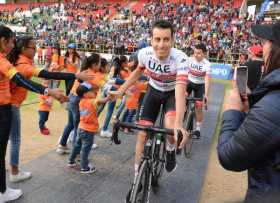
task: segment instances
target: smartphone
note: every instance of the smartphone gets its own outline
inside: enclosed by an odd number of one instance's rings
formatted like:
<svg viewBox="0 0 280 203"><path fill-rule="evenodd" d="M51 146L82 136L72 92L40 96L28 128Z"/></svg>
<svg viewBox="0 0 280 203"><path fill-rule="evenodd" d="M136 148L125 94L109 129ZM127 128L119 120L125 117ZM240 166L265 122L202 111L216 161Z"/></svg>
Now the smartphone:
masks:
<svg viewBox="0 0 280 203"><path fill-rule="evenodd" d="M247 83L248 79L248 67L246 66L239 66L236 68L235 79L236 77L237 86L239 90L240 95L242 96L246 96Z"/></svg>

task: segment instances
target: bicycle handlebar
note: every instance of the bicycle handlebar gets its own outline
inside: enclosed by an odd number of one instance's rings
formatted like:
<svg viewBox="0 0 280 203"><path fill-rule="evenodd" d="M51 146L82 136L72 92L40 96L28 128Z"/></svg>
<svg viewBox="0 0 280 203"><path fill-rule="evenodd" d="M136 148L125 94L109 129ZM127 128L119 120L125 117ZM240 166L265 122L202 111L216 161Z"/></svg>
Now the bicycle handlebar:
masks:
<svg viewBox="0 0 280 203"><path fill-rule="evenodd" d="M195 102L196 101L202 101L203 99L202 98L190 97L186 97L186 101L188 102L189 101Z"/></svg>
<svg viewBox="0 0 280 203"><path fill-rule="evenodd" d="M161 128L150 126L146 126L138 124L124 122L120 122L118 119L114 124L113 127L113 131L111 139L113 143L114 142L117 145L121 144L121 142L118 137L118 132L120 127L128 128L132 129L141 130L148 132L158 133L172 135L170 136L174 136L174 131L173 129ZM179 131L178 134L178 145L181 141L183 136L181 131ZM196 132L189 132L190 139L196 135Z"/></svg>

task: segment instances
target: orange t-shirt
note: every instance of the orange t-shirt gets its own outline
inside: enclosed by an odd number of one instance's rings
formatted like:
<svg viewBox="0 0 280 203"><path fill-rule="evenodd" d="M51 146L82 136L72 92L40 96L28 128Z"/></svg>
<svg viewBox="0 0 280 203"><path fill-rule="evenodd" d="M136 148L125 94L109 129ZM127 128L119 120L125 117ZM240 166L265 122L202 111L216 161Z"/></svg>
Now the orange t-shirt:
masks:
<svg viewBox="0 0 280 203"><path fill-rule="evenodd" d="M71 62L71 58L73 57L69 57L65 59L67 59L67 61L66 68L67 72L72 73L77 73L77 65ZM75 59L78 60L78 58Z"/></svg>
<svg viewBox="0 0 280 203"><path fill-rule="evenodd" d="M52 106L52 98L49 96L43 95L39 95L39 111L50 111Z"/></svg>
<svg viewBox="0 0 280 203"><path fill-rule="evenodd" d="M92 85L97 85L100 89L105 83L105 79L104 79L105 77L103 73L99 72L93 72L93 71L89 69L88 74L89 72L89 74L94 76L94 79L88 81L86 81ZM74 84L71 90L71 93L75 95L77 95L76 92L77 89L80 83L80 82L77 81L79 80L75 80Z"/></svg>
<svg viewBox="0 0 280 203"><path fill-rule="evenodd" d="M127 109L136 109L138 108L138 104L141 93L146 87L147 84L145 82L141 82L139 81L137 82L127 90L127 96L125 105Z"/></svg>
<svg viewBox="0 0 280 203"><path fill-rule="evenodd" d="M58 54L53 54L52 57L52 62L50 66L50 70L53 71L60 71L64 68L62 68L58 66L63 66L64 64L64 57L62 56L56 55Z"/></svg>
<svg viewBox="0 0 280 203"><path fill-rule="evenodd" d="M131 72L130 70L126 69L122 70L121 69L120 74L122 79L124 79L128 78Z"/></svg>
<svg viewBox="0 0 280 203"><path fill-rule="evenodd" d="M15 67L17 71L27 79L31 79L31 77L40 71L42 70L40 69L38 69L33 66L33 64L32 60L25 56L21 55L20 55L18 61L17 59L16 65ZM25 99L27 95L28 91L28 90L22 87L18 86L14 83L11 83L11 101L12 105L19 107Z"/></svg>
<svg viewBox="0 0 280 203"><path fill-rule="evenodd" d="M0 54L0 105L4 105L9 104L11 99L10 88L10 75L9 71L12 69L13 65L7 60L5 55L1 53Z"/></svg>
<svg viewBox="0 0 280 203"><path fill-rule="evenodd" d="M93 99L88 99L82 98L84 99L81 99L79 104L80 118L79 128L86 131L93 132L97 132L99 128L98 118L97 113L97 104L95 100Z"/></svg>
<svg viewBox="0 0 280 203"><path fill-rule="evenodd" d="M129 69L123 69L120 71L120 75L121 79L125 79L128 78L131 72ZM113 86L118 89L120 86L121 85L114 84Z"/></svg>
<svg viewBox="0 0 280 203"><path fill-rule="evenodd" d="M70 63L66 65L66 69L68 73L77 73L77 67L73 64L71 63L70 65Z"/></svg>

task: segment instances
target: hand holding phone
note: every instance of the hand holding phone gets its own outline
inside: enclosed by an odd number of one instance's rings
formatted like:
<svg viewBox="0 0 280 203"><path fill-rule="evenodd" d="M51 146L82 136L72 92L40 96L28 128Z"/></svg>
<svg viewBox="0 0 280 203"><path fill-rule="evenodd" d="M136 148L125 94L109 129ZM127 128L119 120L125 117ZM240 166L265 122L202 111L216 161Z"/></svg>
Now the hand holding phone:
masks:
<svg viewBox="0 0 280 203"><path fill-rule="evenodd" d="M234 78L236 81L237 85L241 98L243 98L247 96L247 86L248 74L248 70L247 66L238 66L237 68L236 66L235 73L235 78Z"/></svg>

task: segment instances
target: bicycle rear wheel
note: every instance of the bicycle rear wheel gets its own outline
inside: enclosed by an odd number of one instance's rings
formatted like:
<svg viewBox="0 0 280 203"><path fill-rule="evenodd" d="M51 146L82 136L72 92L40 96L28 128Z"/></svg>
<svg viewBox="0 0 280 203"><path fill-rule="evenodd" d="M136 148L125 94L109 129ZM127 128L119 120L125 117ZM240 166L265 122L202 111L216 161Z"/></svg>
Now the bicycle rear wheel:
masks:
<svg viewBox="0 0 280 203"><path fill-rule="evenodd" d="M153 163L152 170L153 168L152 182L152 186L158 186L159 184L159 180L163 172L165 160L165 141L163 137L161 137L161 140L156 140L152 143L154 143L153 149L154 147L154 151L153 158L154 158ZM156 139L156 138L157 137L153 138ZM157 142L161 141L160 142L160 143Z"/></svg>
<svg viewBox="0 0 280 203"><path fill-rule="evenodd" d="M149 169L147 160L145 160L140 166L139 172L134 186L131 195L131 203L147 203L149 199L150 190L151 184L151 180L152 174L150 173L150 169Z"/></svg>
<svg viewBox="0 0 280 203"><path fill-rule="evenodd" d="M194 117L194 113L190 112L189 112L187 116L186 127L186 128L188 131L192 131L194 128L194 122L195 124ZM191 153L194 139L193 141L193 139L189 139L187 143L184 148L184 153L185 157L189 159L190 157L191 159Z"/></svg>

